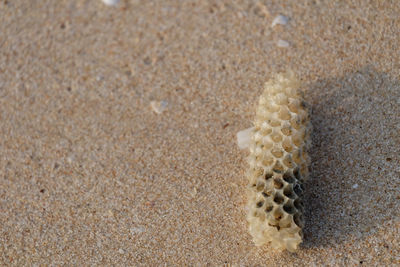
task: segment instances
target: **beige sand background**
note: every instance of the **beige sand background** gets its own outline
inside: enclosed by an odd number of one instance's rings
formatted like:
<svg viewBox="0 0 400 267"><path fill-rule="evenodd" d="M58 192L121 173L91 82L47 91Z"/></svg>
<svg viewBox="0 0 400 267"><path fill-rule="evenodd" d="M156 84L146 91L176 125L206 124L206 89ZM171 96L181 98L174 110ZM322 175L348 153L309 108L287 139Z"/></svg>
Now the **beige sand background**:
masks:
<svg viewBox="0 0 400 267"><path fill-rule="evenodd" d="M400 265L400 37L400 3L395 1L122 1L115 7L106 6L99 0L68 0L46 1L0 0L0 266L181 266L185 265L198 266L389 266ZM312 178L307 184L305 242L297 253L276 253L267 246L259 248L253 246L245 221L246 152L237 149L236 133L251 126L257 100L263 84L274 73L288 68L294 70L303 81L306 98L313 108ZM150 101L165 101L169 104L163 114L156 114L150 107ZM290 17L288 24L271 27L272 20L280 14ZM289 48L280 48L276 44L279 39L289 41Z"/></svg>

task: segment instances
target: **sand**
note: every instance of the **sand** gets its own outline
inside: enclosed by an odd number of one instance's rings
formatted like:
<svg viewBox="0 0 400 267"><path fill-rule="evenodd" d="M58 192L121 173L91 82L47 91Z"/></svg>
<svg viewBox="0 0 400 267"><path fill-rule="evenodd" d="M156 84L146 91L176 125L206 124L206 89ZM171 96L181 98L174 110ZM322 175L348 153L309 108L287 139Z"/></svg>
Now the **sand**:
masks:
<svg viewBox="0 0 400 267"><path fill-rule="evenodd" d="M400 266L400 17L400 4L396 1L124 1L115 6L107 6L102 1L77 0L39 1L1 0L0 9L0 266L7 266L271 266ZM302 80L305 97L312 107L313 139L311 178L307 183L305 241L297 253L272 251L268 246L255 247L248 232L245 218L246 152L237 147L236 132L251 127L257 100L262 91L262 85L272 74L291 68ZM271 27L274 18L280 14L289 17L287 24ZM151 103L166 103L161 113L154 112ZM278 47L278 40L287 41L289 47Z"/></svg>

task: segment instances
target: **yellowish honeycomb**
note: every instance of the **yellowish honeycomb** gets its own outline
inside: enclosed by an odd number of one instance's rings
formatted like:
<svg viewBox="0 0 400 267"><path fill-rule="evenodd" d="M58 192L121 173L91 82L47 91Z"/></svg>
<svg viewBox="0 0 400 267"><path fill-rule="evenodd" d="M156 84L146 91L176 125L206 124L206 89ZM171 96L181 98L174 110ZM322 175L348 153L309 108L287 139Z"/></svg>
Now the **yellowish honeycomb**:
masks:
<svg viewBox="0 0 400 267"><path fill-rule="evenodd" d="M307 152L311 144L310 139L311 127L307 105L302 98L298 90L299 82L292 71L284 74L279 74L265 84L265 89L259 101L250 145L249 168L247 175L249 180L248 197L248 211L247 218L249 225L249 230L255 244L259 246L270 242L275 249L295 251L302 241L302 229L304 225L302 195L304 189L302 184L309 175L308 165L310 161Z"/></svg>

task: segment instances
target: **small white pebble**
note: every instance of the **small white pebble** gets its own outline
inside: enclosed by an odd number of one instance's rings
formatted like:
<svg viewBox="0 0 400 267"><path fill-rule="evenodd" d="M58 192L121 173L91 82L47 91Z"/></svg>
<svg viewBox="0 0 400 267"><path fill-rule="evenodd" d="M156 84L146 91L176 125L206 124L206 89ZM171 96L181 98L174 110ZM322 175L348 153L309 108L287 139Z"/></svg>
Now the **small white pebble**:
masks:
<svg viewBox="0 0 400 267"><path fill-rule="evenodd" d="M160 114L164 111L165 111L166 108L168 103L165 101L151 101L150 105L152 109L155 113Z"/></svg>
<svg viewBox="0 0 400 267"><path fill-rule="evenodd" d="M237 142L240 149L245 149L249 147L251 142L251 134L254 128L255 127L251 127L251 128L246 129L238 132L237 135Z"/></svg>
<svg viewBox="0 0 400 267"><path fill-rule="evenodd" d="M121 254L124 254L124 250L121 248L117 251Z"/></svg>
<svg viewBox="0 0 400 267"><path fill-rule="evenodd" d="M131 228L130 231L130 232L132 235L144 232L146 230L142 227L133 227L135 228Z"/></svg>
<svg viewBox="0 0 400 267"><path fill-rule="evenodd" d="M351 187L354 189L358 188L358 184L355 184Z"/></svg>
<svg viewBox="0 0 400 267"><path fill-rule="evenodd" d="M275 17L271 25L273 27L277 25L278 24L282 25L286 25L288 21L288 17L281 15L277 15L279 16Z"/></svg>
<svg viewBox="0 0 400 267"><path fill-rule="evenodd" d="M103 2L104 3L109 6L117 5L118 4L120 0L102 0Z"/></svg>
<svg viewBox="0 0 400 267"><path fill-rule="evenodd" d="M287 41L283 40L279 39L281 40L278 40L277 45L279 47L285 48L289 47L289 43Z"/></svg>

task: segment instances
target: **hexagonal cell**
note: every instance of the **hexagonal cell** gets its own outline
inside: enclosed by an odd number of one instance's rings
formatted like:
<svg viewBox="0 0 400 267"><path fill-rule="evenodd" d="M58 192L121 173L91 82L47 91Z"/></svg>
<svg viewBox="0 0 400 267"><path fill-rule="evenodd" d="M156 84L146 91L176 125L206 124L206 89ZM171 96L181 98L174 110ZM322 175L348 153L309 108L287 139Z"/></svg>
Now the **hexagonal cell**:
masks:
<svg viewBox="0 0 400 267"><path fill-rule="evenodd" d="M273 209L273 205L267 205L265 209L265 210L267 213L272 211Z"/></svg>
<svg viewBox="0 0 400 267"><path fill-rule="evenodd" d="M258 181L256 185L256 188L257 192L260 192L264 190L265 184L265 183Z"/></svg>
<svg viewBox="0 0 400 267"><path fill-rule="evenodd" d="M283 93L279 93L274 96L274 98L275 102L279 105L287 105L289 104L288 97Z"/></svg>
<svg viewBox="0 0 400 267"><path fill-rule="evenodd" d="M270 155L266 154L268 155L264 155L262 162L263 165L266 166L271 166L275 161L274 157Z"/></svg>
<svg viewBox="0 0 400 267"><path fill-rule="evenodd" d="M272 148L273 144L273 143L267 135L266 137L264 137L261 141L261 146L263 150L266 150Z"/></svg>
<svg viewBox="0 0 400 267"><path fill-rule="evenodd" d="M292 184L294 183L296 179L295 179L290 171L288 171L284 173L283 177L284 181L286 181L288 183Z"/></svg>
<svg viewBox="0 0 400 267"><path fill-rule="evenodd" d="M297 116L295 117L293 117L290 121L291 125L294 129L299 130L301 127L301 122Z"/></svg>
<svg viewBox="0 0 400 267"><path fill-rule="evenodd" d="M293 192L294 191L296 195L301 196L303 192L303 191L300 184L296 184L293 188Z"/></svg>
<svg viewBox="0 0 400 267"><path fill-rule="evenodd" d="M274 188L279 189L281 189L283 187L283 183L281 179L279 178L274 178L273 182L274 186Z"/></svg>
<svg viewBox="0 0 400 267"><path fill-rule="evenodd" d="M287 203L283 206L283 210L289 214L294 214L296 210L293 204L294 203L289 202Z"/></svg>
<svg viewBox="0 0 400 267"><path fill-rule="evenodd" d="M298 227L303 228L304 225L303 224L302 218L300 214L301 213L297 213L293 215L293 218L294 222Z"/></svg>
<svg viewBox="0 0 400 267"><path fill-rule="evenodd" d="M276 209L274 212L274 217L276 221L280 221L282 219L283 215L282 211L280 209Z"/></svg>
<svg viewBox="0 0 400 267"><path fill-rule="evenodd" d="M300 101L296 99L292 99L288 105L289 110L294 113L298 113L299 111L299 107Z"/></svg>
<svg viewBox="0 0 400 267"><path fill-rule="evenodd" d="M266 106L266 109L271 112L275 112L279 111L280 108L279 105L274 104L272 103L268 103L270 104Z"/></svg>
<svg viewBox="0 0 400 267"><path fill-rule="evenodd" d="M291 115L287 107L283 106L282 107L281 105L280 110L278 113L278 117L283 120L289 120L291 119Z"/></svg>
<svg viewBox="0 0 400 267"><path fill-rule="evenodd" d="M274 172L278 173L282 173L284 170L283 166L282 165L279 161L277 161L274 166L273 169Z"/></svg>
<svg viewBox="0 0 400 267"><path fill-rule="evenodd" d="M295 195L291 184L290 184L286 186L285 187L283 191L283 194L287 197L291 199L295 199L296 197L296 195Z"/></svg>
<svg viewBox="0 0 400 267"><path fill-rule="evenodd" d="M267 180L273 177L273 173L269 171L267 171L264 177L265 177L266 181Z"/></svg>
<svg viewBox="0 0 400 267"><path fill-rule="evenodd" d="M281 121L279 120L274 119L270 119L269 121L268 119L268 123L269 123L271 127L277 127L281 125Z"/></svg>
<svg viewBox="0 0 400 267"><path fill-rule="evenodd" d="M293 132L292 126L291 126L290 122L284 122L281 128L281 132L286 136L291 136Z"/></svg>
<svg viewBox="0 0 400 267"><path fill-rule="evenodd" d="M271 138L275 143L279 143L282 139L282 135L278 132L276 131L272 133L271 134Z"/></svg>
<svg viewBox="0 0 400 267"><path fill-rule="evenodd" d="M303 141L299 133L296 133L296 134L292 136L292 141L295 146L299 148L303 145Z"/></svg>
<svg viewBox="0 0 400 267"><path fill-rule="evenodd" d="M285 201L284 200L283 196L278 193L276 193L274 198L273 201L277 204L281 204Z"/></svg>
<svg viewBox="0 0 400 267"><path fill-rule="evenodd" d="M293 151L292 154L292 158L294 162L298 165L300 164L302 160L301 155L301 151L298 149L297 149Z"/></svg>
<svg viewBox="0 0 400 267"><path fill-rule="evenodd" d="M289 138L285 138L282 143L282 146L285 151L289 153L291 152L293 148L292 144L293 144L291 139Z"/></svg>
<svg viewBox="0 0 400 267"><path fill-rule="evenodd" d="M294 202L294 207L299 210L303 210L303 204L301 200L300 199L296 199Z"/></svg>
<svg viewBox="0 0 400 267"><path fill-rule="evenodd" d="M283 151L278 147L274 147L271 149L271 153L274 157L278 158L281 158L283 155Z"/></svg>
<svg viewBox="0 0 400 267"><path fill-rule="evenodd" d="M287 155L283 160L283 164L290 169L294 167L294 163L290 155Z"/></svg>

